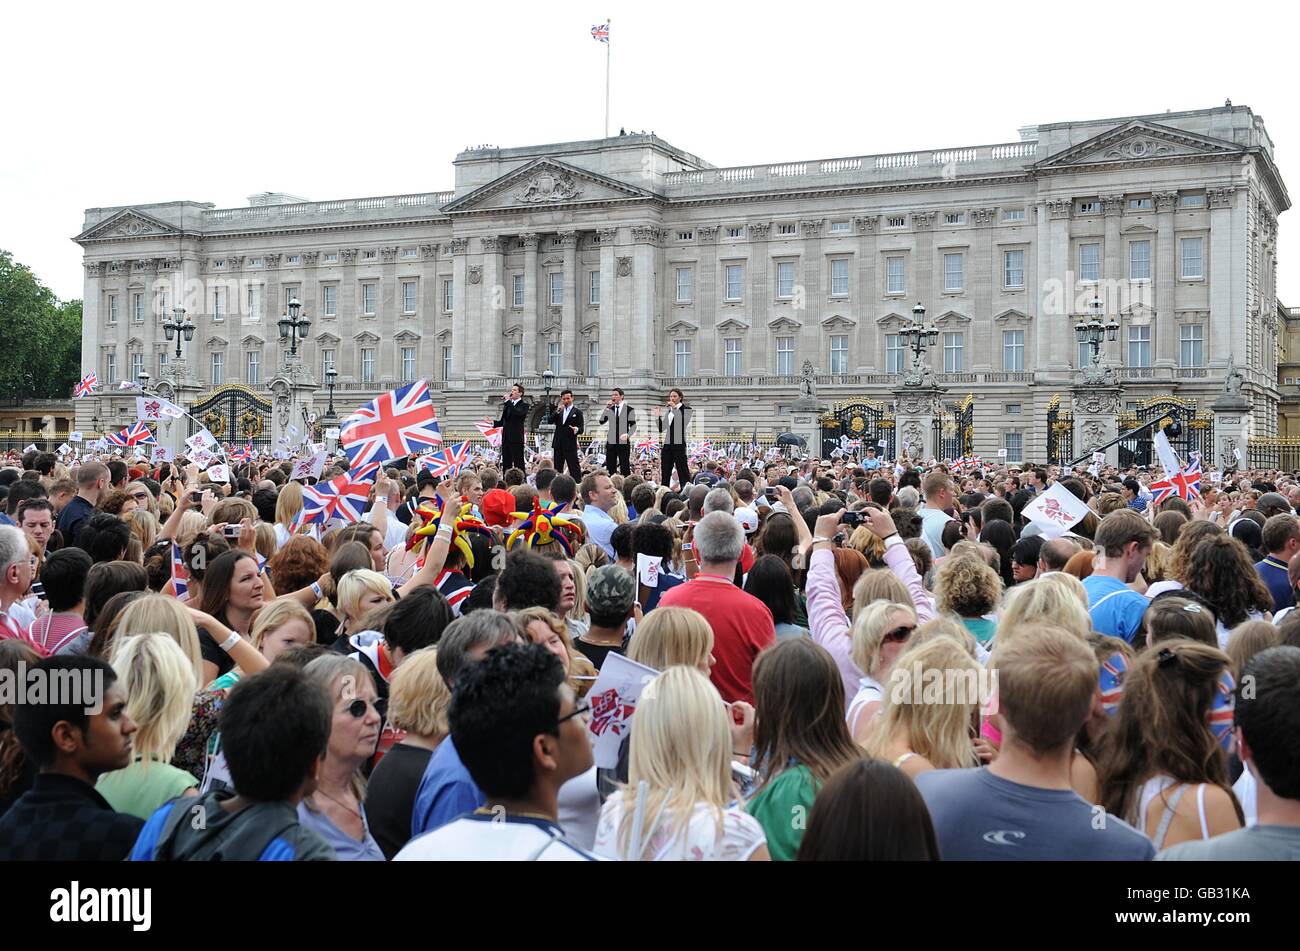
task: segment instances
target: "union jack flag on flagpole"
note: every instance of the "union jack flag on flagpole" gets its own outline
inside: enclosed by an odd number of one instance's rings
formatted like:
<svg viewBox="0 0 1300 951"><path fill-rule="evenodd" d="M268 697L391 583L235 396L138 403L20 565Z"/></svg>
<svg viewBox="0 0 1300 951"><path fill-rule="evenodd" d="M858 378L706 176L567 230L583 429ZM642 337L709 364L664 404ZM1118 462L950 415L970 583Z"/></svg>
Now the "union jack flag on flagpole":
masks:
<svg viewBox="0 0 1300 951"><path fill-rule="evenodd" d="M116 434L109 434L107 438L111 444L123 447L131 447L143 444L157 444L154 434L142 420Z"/></svg>
<svg viewBox="0 0 1300 951"><path fill-rule="evenodd" d="M608 43L610 35L610 24L607 22L603 24L596 25L591 28L591 34L594 39L600 42Z"/></svg>
<svg viewBox="0 0 1300 951"><path fill-rule="evenodd" d="M355 471L337 477L331 481L334 491L334 500L331 514L350 523L360 522L366 509L370 493L375 483L377 474L381 467L380 463L370 463L360 467Z"/></svg>
<svg viewBox="0 0 1300 951"><path fill-rule="evenodd" d="M188 594L188 576L182 555L181 547L174 540L172 543L171 576L162 589L162 593L180 599Z"/></svg>
<svg viewBox="0 0 1300 951"><path fill-rule="evenodd" d="M419 459L419 463L421 467L428 470L432 475L448 477L456 475L469 462L471 451L469 442L465 441Z"/></svg>
<svg viewBox="0 0 1300 951"><path fill-rule="evenodd" d="M1187 501L1201 496L1200 486L1201 470L1199 454L1191 454L1191 465L1182 467L1176 472L1150 484L1149 488L1152 494L1152 505L1158 505L1165 499L1174 494Z"/></svg>
<svg viewBox="0 0 1300 951"><path fill-rule="evenodd" d="M297 533L304 525L314 524L323 525L332 515L335 504L335 488L332 483L321 483L314 486L303 486L303 506L292 525L292 530Z"/></svg>
<svg viewBox="0 0 1300 951"><path fill-rule="evenodd" d="M245 463L252 460L254 453L250 440L241 449L228 451L228 457L230 462L235 463Z"/></svg>
<svg viewBox="0 0 1300 951"><path fill-rule="evenodd" d="M96 372L92 370L81 378L81 379L74 387L74 398L82 398L91 395L94 389L98 384L98 380Z"/></svg>
<svg viewBox="0 0 1300 951"><path fill-rule="evenodd" d="M345 450L352 466L398 458L441 445L442 439L433 402L425 381L421 380L399 388L363 405L350 416L340 433L340 443Z"/></svg>

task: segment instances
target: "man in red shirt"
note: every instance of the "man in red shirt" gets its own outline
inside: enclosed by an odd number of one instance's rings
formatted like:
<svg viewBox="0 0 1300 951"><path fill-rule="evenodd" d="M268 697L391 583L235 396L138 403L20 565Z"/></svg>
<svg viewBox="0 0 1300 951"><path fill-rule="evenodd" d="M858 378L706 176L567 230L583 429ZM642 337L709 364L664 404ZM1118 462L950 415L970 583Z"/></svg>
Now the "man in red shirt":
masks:
<svg viewBox="0 0 1300 951"><path fill-rule="evenodd" d="M694 528L694 552L700 569L693 580L668 590L659 600L659 607L674 606L695 609L707 619L714 633L713 653L716 661L709 676L726 702L744 701L753 705L752 666L758 653L776 641L772 614L760 600L736 587L733 581L744 545L744 530L730 513L718 511L704 516Z"/></svg>

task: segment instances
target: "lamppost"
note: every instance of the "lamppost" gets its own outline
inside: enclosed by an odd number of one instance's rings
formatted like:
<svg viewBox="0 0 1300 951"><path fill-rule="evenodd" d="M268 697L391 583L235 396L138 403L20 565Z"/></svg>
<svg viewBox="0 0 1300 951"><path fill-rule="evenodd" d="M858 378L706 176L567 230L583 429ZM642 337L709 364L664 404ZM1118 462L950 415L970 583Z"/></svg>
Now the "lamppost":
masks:
<svg viewBox="0 0 1300 951"><path fill-rule="evenodd" d="M167 341L176 340L175 357L179 361L182 356L181 340L192 341L197 326L186 318L186 312L185 308L178 306L173 309L171 319L164 319L163 328Z"/></svg>
<svg viewBox="0 0 1300 951"><path fill-rule="evenodd" d="M1109 367L1103 367L1102 343L1106 340L1116 341L1120 325L1116 319L1110 318L1103 321L1103 303L1099 297L1095 296L1089 305L1089 315L1087 319L1081 318L1075 329L1078 343L1089 345L1091 350L1089 364L1085 369L1085 382L1093 384L1113 382L1113 373Z"/></svg>
<svg viewBox="0 0 1300 951"><path fill-rule="evenodd" d="M539 452L549 451L552 447L554 427L548 420L551 409L550 394L554 379L554 375L549 366L542 374L544 392L543 397L543 405L544 411L538 429L540 436Z"/></svg>
<svg viewBox="0 0 1300 951"><path fill-rule="evenodd" d="M289 353L290 359L297 356L297 340L307 338L311 320L304 314L300 315L301 305L295 296L289 300L287 307L287 313L282 316L277 323L282 344L287 342L290 348Z"/></svg>
<svg viewBox="0 0 1300 951"><path fill-rule="evenodd" d="M929 380L931 374L928 365L923 363L922 358L928 348L936 344L939 333L934 326L925 326L924 321L926 309L919 301L912 310L912 321L901 328L898 333L905 349L910 349L914 354L910 369L905 376L905 385L919 385Z"/></svg>
<svg viewBox="0 0 1300 951"><path fill-rule="evenodd" d="M335 387L338 374L331 363L327 365L325 373L326 380L329 396L329 404L324 419L332 424L336 419L336 414L333 402L333 391Z"/></svg>
<svg viewBox="0 0 1300 951"><path fill-rule="evenodd" d="M151 376L148 371L142 369L137 375L137 382L142 393L149 394L149 385L151 378Z"/></svg>

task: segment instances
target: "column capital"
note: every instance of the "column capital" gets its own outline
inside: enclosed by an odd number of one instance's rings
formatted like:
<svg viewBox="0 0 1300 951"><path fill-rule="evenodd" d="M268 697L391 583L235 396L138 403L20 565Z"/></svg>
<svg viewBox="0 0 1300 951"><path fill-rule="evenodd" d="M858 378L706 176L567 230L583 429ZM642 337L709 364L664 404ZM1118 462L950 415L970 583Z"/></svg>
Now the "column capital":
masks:
<svg viewBox="0 0 1300 951"><path fill-rule="evenodd" d="M601 243L606 244L616 242L618 235L618 227L610 227L597 229L597 234Z"/></svg>
<svg viewBox="0 0 1300 951"><path fill-rule="evenodd" d="M1049 214L1052 219L1065 219L1070 217L1073 204L1073 199L1069 198L1062 199L1048 200L1046 204L1048 208Z"/></svg>
<svg viewBox="0 0 1300 951"><path fill-rule="evenodd" d="M355 265L358 251L355 247L350 249L343 249L339 251L341 263L347 266Z"/></svg>
<svg viewBox="0 0 1300 951"><path fill-rule="evenodd" d="M1227 185L1207 188L1207 203L1211 209L1230 208L1233 202L1233 196L1236 190L1236 185Z"/></svg>
<svg viewBox="0 0 1300 951"><path fill-rule="evenodd" d="M280 266L281 254L277 253L269 253L264 256L264 263L267 268L274 268ZM352 251L353 255L355 256L356 251Z"/></svg>
<svg viewBox="0 0 1300 951"><path fill-rule="evenodd" d="M235 271L242 270L245 259L243 255L227 255L225 259L226 261L226 269L230 271Z"/></svg>
<svg viewBox="0 0 1300 951"><path fill-rule="evenodd" d="M467 237L452 237L450 244L451 253L455 256L463 255L467 253L469 240Z"/></svg>
<svg viewBox="0 0 1300 951"><path fill-rule="evenodd" d="M753 241L762 241L767 240L771 226L771 222L756 222L747 224L747 233L749 238Z"/></svg>
<svg viewBox="0 0 1300 951"><path fill-rule="evenodd" d="M500 253L505 250L506 246L507 240L499 236L485 236L481 238L482 252L492 254Z"/></svg>
<svg viewBox="0 0 1300 951"><path fill-rule="evenodd" d="M420 249L423 259L427 261L436 259L439 251L439 245L435 243L433 244L426 244L420 245Z"/></svg>
<svg viewBox="0 0 1300 951"><path fill-rule="evenodd" d="M634 243L640 244L659 245L666 239L666 233L665 229L655 226L635 226L631 229Z"/></svg>
<svg viewBox="0 0 1300 951"><path fill-rule="evenodd" d="M1153 193L1153 198L1158 212L1163 213L1168 213L1173 211L1176 207L1178 194L1175 190L1168 192L1159 192Z"/></svg>
<svg viewBox="0 0 1300 951"><path fill-rule="evenodd" d="M913 212L910 217L914 231L927 231L932 230L936 217L936 213L932 211L926 212Z"/></svg>
<svg viewBox="0 0 1300 951"><path fill-rule="evenodd" d="M537 233L524 233L519 236L523 247L527 251L531 251L535 252L539 249L540 235Z"/></svg>
<svg viewBox="0 0 1300 951"><path fill-rule="evenodd" d="M317 264L320 252L316 250L302 252L302 260L305 266L315 267Z"/></svg>
<svg viewBox="0 0 1300 951"><path fill-rule="evenodd" d="M976 208L971 210L973 224L979 227L987 227L995 223L997 214L997 208L994 207L990 208Z"/></svg>
<svg viewBox="0 0 1300 951"><path fill-rule="evenodd" d="M577 245L579 236L577 231L564 231L557 234L558 241L562 248L569 250L575 249Z"/></svg>
<svg viewBox="0 0 1300 951"><path fill-rule="evenodd" d="M87 277L98 279L103 276L105 269L105 262L100 261L96 262L83 262Z"/></svg>
<svg viewBox="0 0 1300 951"><path fill-rule="evenodd" d="M824 219L805 219L800 221L801 236L805 238L816 238L820 237Z"/></svg>
<svg viewBox="0 0 1300 951"><path fill-rule="evenodd" d="M712 244L716 242L719 229L719 225L703 225L696 228L699 240L701 244Z"/></svg>
<svg viewBox="0 0 1300 951"><path fill-rule="evenodd" d="M1124 198L1124 194L1116 194L1112 195L1102 195L1098 197L1102 203L1105 216L1110 217L1120 214L1123 206Z"/></svg>
<svg viewBox="0 0 1300 951"><path fill-rule="evenodd" d="M399 248L394 246L380 248L382 262L386 264L395 263Z"/></svg>

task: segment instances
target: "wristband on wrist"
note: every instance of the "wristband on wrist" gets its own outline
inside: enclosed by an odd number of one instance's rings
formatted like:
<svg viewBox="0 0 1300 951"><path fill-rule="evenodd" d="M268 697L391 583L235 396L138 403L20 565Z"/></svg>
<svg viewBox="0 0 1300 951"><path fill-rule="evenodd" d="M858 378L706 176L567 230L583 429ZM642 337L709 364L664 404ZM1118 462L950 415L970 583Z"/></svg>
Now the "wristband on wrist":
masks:
<svg viewBox="0 0 1300 951"><path fill-rule="evenodd" d="M831 543L835 541L835 537L815 536L812 539L812 544L823 543Z"/></svg>
<svg viewBox="0 0 1300 951"><path fill-rule="evenodd" d="M313 593L318 599L323 597L323 589L318 581L314 581L310 586Z"/></svg>
<svg viewBox="0 0 1300 951"><path fill-rule="evenodd" d="M239 632L232 631L230 636L223 642L219 646L222 651L227 653L242 640Z"/></svg>

